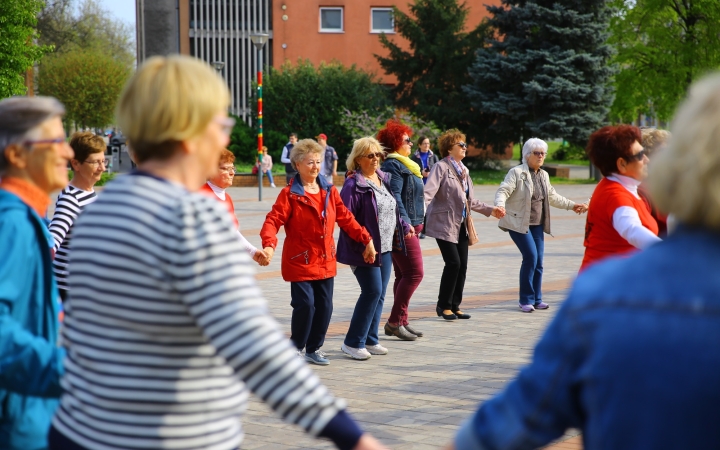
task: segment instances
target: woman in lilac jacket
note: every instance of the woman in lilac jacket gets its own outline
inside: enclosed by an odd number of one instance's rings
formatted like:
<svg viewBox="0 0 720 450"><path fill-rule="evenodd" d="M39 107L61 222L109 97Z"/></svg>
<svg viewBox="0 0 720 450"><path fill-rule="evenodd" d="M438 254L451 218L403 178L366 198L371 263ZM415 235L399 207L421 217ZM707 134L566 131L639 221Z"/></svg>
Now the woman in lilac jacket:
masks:
<svg viewBox="0 0 720 450"><path fill-rule="evenodd" d="M352 212L356 219L371 235L378 254L371 263L367 263L364 258L365 246L358 247L357 243L341 230L338 245L337 261L350 266L361 288L361 293L355 307L348 332L340 349L352 358L358 360L367 360L372 355L384 355L388 353L387 349L379 344L378 331L386 290L392 267L391 251L395 248L405 252L405 239L413 236L410 225L401 218L397 204L390 187L390 175L378 170L380 159L383 153L382 148L377 140L371 137L356 140L347 161L348 172L340 195L347 208Z"/></svg>

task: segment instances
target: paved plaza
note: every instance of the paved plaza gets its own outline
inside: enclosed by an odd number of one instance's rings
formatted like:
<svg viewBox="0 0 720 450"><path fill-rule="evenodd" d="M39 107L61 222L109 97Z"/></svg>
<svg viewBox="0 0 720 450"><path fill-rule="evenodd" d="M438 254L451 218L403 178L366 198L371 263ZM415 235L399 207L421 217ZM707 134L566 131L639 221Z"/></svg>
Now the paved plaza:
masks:
<svg viewBox="0 0 720 450"><path fill-rule="evenodd" d="M545 247L544 301L551 305L550 309L529 314L521 313L517 307L518 278L521 256L508 234L498 229L496 219L473 214L480 242L470 248L468 276L462 309L472 315L472 319L447 322L435 316L435 306L443 262L434 238L421 240L424 258L425 276L409 305L412 325L426 334L415 342L406 342L381 334L381 343L390 350L387 356L373 356L369 361L355 361L347 358L339 351L360 289L348 266L339 265L335 286L333 317L324 347L332 363L327 367L311 366L334 394L347 400L350 413L360 421L365 429L394 449L438 449L447 443L463 420L473 412L479 403L497 393L529 360L534 344L557 310L578 270L582 258L585 216L552 208L552 236L546 236ZM310 438L298 428L282 423L265 404L253 400L244 419L245 437L243 449L290 449L333 448L331 443ZM270 209L280 188L263 190L263 202L257 202L257 188L230 188L243 234L256 246L260 246L259 232L266 214ZM289 335L291 311L289 283L284 282L280 274L280 247L270 266L258 268L257 277L274 315ZM560 194L578 202L586 201L594 189L595 185L560 185L555 187ZM571 431L550 449L580 449L581 445L577 431ZM475 197L489 203L493 201L496 186L476 186ZM384 321L392 305L392 278L384 309ZM281 245L285 236L282 232L279 236Z"/></svg>

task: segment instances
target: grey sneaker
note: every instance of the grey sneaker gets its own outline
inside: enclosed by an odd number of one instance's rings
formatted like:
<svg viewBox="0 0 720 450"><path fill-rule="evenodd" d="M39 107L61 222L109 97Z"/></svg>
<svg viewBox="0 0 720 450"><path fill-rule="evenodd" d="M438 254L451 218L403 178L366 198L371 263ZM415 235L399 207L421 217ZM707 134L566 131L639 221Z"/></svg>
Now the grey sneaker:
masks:
<svg viewBox="0 0 720 450"><path fill-rule="evenodd" d="M325 353L318 350L313 353L305 353L304 357L307 362L318 365L324 366L329 365L329 361L326 357Z"/></svg>
<svg viewBox="0 0 720 450"><path fill-rule="evenodd" d="M524 305L520 304L519 306L522 312L530 313L534 311L536 309L531 305Z"/></svg>
<svg viewBox="0 0 720 450"><path fill-rule="evenodd" d="M372 355L387 355L388 353L388 349L379 344L374 345L366 346L366 350Z"/></svg>
<svg viewBox="0 0 720 450"><path fill-rule="evenodd" d="M549 305L541 301L540 303L536 303L533 307L537 310L544 310L549 308Z"/></svg>
<svg viewBox="0 0 720 450"><path fill-rule="evenodd" d="M363 348L353 348L348 346L343 343L341 346L341 351L349 356L353 359L358 360L368 360L371 356L367 349Z"/></svg>

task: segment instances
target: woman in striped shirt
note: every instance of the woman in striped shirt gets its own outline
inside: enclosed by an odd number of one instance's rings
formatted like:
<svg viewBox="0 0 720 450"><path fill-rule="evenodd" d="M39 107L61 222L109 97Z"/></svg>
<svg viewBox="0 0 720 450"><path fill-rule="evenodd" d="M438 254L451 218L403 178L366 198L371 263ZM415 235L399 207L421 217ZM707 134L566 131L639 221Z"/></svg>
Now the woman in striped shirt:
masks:
<svg viewBox="0 0 720 450"><path fill-rule="evenodd" d="M71 138L70 144L76 157L70 161L73 171L73 177L68 186L63 189L57 198L54 214L49 227L50 232L54 240L54 251L53 270L57 281L61 299L66 301L68 288L67 281L70 242L73 224L85 206L95 201L96 197L94 186L101 178L107 163L104 153L106 147L102 138L90 132L76 132Z"/></svg>
<svg viewBox="0 0 720 450"><path fill-rule="evenodd" d="M114 181L80 217L74 230L71 281L73 293L67 304L62 340L68 352L62 385L64 392L50 432L50 449L236 449L243 439L240 418L247 405L248 388L290 423L299 425L312 435L329 438L341 449L378 449L383 447L363 432L345 410L344 402L333 397L295 351L272 317L254 279L250 259L237 237L226 209L215 200L196 191L216 171L221 150L226 147L234 121L226 116L230 97L224 82L207 64L189 57L179 55L149 58L134 75L120 97L117 122L131 142L138 170Z"/></svg>

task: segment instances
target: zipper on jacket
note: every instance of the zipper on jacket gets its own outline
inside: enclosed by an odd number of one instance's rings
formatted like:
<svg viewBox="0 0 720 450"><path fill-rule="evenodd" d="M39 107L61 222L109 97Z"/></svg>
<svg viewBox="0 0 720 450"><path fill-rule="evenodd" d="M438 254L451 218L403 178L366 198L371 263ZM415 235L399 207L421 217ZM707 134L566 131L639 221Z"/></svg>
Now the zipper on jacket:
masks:
<svg viewBox="0 0 720 450"><path fill-rule="evenodd" d="M303 252L290 258L290 260L293 260L299 257L304 255L306 265L310 264L309 263L309 251L307 250Z"/></svg>

